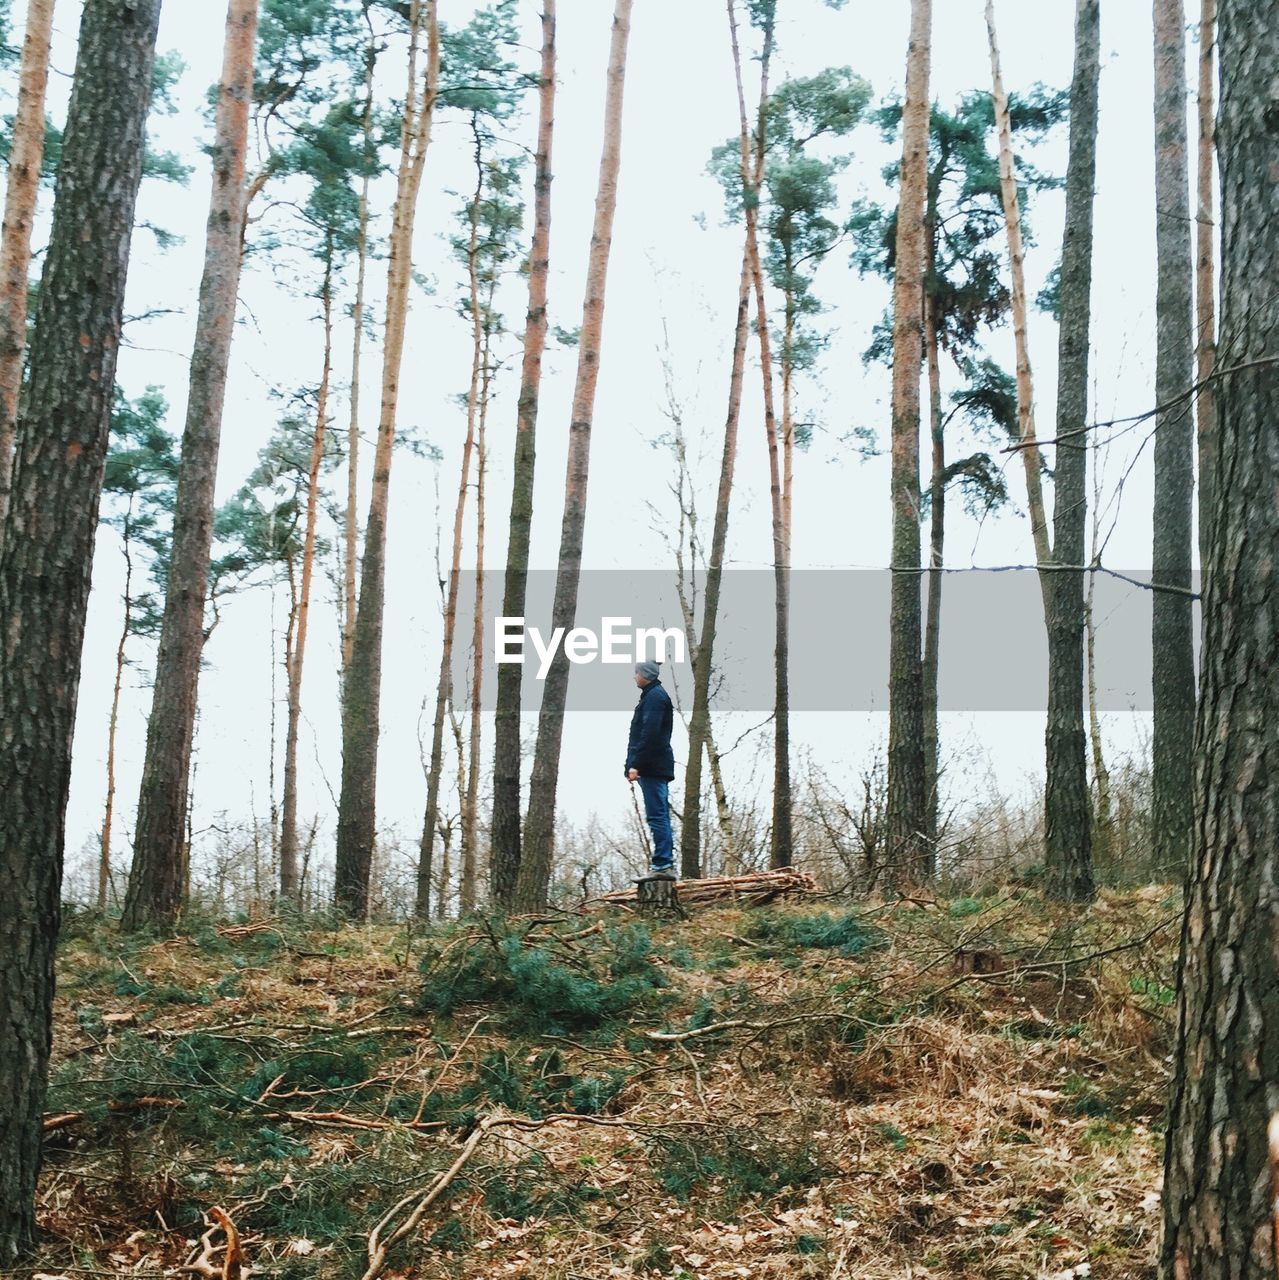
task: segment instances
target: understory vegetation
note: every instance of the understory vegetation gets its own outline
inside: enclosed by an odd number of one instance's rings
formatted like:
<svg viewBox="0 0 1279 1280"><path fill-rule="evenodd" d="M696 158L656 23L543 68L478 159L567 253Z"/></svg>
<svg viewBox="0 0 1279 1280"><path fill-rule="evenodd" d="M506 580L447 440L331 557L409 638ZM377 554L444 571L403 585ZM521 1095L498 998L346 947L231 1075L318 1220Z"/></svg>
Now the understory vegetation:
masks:
<svg viewBox="0 0 1279 1280"><path fill-rule="evenodd" d="M231 1214L253 1274L301 1279L366 1275L369 1231L399 1202L426 1192L474 1138L474 1152L385 1260L383 1274L420 1277L791 1276L932 1276L1151 1276L1178 894L1162 888L1103 895L1088 913L1061 910L1016 886L978 897L711 908L684 922L596 914L470 920L417 933L405 927L334 928L324 921L191 922L181 938L124 937L95 916L73 917L64 931L41 1206L45 1238L33 1272L162 1275L192 1257L214 1205Z"/></svg>

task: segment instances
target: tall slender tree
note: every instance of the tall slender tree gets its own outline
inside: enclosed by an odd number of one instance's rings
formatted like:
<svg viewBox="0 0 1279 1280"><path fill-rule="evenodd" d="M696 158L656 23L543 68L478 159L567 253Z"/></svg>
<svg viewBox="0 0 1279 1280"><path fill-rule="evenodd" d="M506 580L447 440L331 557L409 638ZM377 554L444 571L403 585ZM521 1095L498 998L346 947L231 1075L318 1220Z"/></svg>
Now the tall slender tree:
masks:
<svg viewBox="0 0 1279 1280"><path fill-rule="evenodd" d="M1199 543L1201 573L1207 569L1208 526L1212 503L1211 492L1216 429L1214 391L1210 382L1216 357L1215 274L1215 207L1214 86L1217 0L1202 0L1199 29L1197 117L1198 121L1195 303L1196 315L1196 381L1199 389L1196 401Z"/></svg>
<svg viewBox="0 0 1279 1280"><path fill-rule="evenodd" d="M0 1079L0 1267L9 1268L34 1239L34 1196L41 1158L43 1109L51 1044L55 944L58 932L71 751L97 516L107 449L127 270L142 163L160 0L86 0L55 196L54 213L29 350L29 375L19 415L8 535L0 555L0 614L4 619L0 674L0 774L5 780L0 811Z"/></svg>
<svg viewBox="0 0 1279 1280"><path fill-rule="evenodd" d="M533 237L529 258L529 285L516 427L508 542L503 595L503 616L519 617L525 612L535 469L535 443L543 352L546 341L556 60L556 0L543 0L538 126L535 160ZM490 879L493 899L499 907L512 908L521 859L521 772L520 711L522 691L522 665L506 662L498 666L496 693Z"/></svg>
<svg viewBox="0 0 1279 1280"><path fill-rule="evenodd" d="M1279 988L1279 771L1278 584L1279 542L1279 382L1279 310L1273 288L1273 264L1279 255L1279 188L1273 168L1279 107L1279 0L1221 0L1218 144L1221 175L1221 345L1217 379L1218 448L1210 527L1201 691L1195 735L1194 831L1182 932L1174 1074L1165 1142L1160 1280L1270 1280L1279 1264L1274 1212L1274 1164L1279 1135L1279 1023L1275 999Z"/></svg>
<svg viewBox="0 0 1279 1280"><path fill-rule="evenodd" d="M888 816L890 873L901 883L928 876L933 856L926 840L927 804L923 742L923 688L920 585L920 374L923 354L924 282L926 266L925 216L927 193L932 0L912 0L902 137L902 150L894 283L891 476L892 520L889 681Z"/></svg>
<svg viewBox="0 0 1279 1280"><path fill-rule="evenodd" d="M1050 893L1071 901L1086 901L1094 892L1091 843L1092 821L1087 768L1088 742L1084 710L1085 550L1088 502L1086 486L1094 195L1100 64L1100 0L1077 0L1063 243L1058 296L1059 330L1052 554L1057 568L1049 575L1046 593L1049 678L1046 736L1045 838Z"/></svg>
<svg viewBox="0 0 1279 1280"><path fill-rule="evenodd" d="M45 98L48 76L54 0L29 0L22 50L17 106L12 128L3 228L0 238L0 544L3 540L11 483L14 444L25 347L32 233L45 141Z"/></svg>
<svg viewBox="0 0 1279 1280"><path fill-rule="evenodd" d="M344 688L342 712L343 760L338 819L335 894L337 905L350 916L361 917L366 913L376 825L376 778L380 707L386 537L391 462L398 416L399 390L412 272L412 234L439 86L440 45L436 0L412 0L410 11L410 49L401 134L401 152L390 242L380 418L373 468L373 487L365 529L358 610ZM419 64L423 35L426 42L425 70L419 81Z"/></svg>
<svg viewBox="0 0 1279 1280"><path fill-rule="evenodd" d="M1083 699L1084 589L1082 560L1087 513L1086 444L1093 202L1099 69L1099 6L1092 0L1076 0L1075 63L1071 94L1071 134L1067 181L1067 219L1061 271L1057 424L1059 477L1051 536L1043 491L1041 458L1035 423L1033 385L1029 354L1021 217L1008 100L1004 91L993 0L986 0L986 19L999 145L1001 187L1009 250L1012 307L1017 357L1018 434L1027 488L1027 500L1049 644L1049 705L1046 729L1046 846L1049 893L1068 900L1086 901L1094 894Z"/></svg>
<svg viewBox="0 0 1279 1280"><path fill-rule="evenodd" d="M1152 843L1156 863L1175 870L1186 866L1192 823L1192 764L1186 746L1193 734L1195 695L1191 586L1194 427L1191 391L1194 364L1193 269L1189 192L1185 39L1183 0L1154 0L1155 132L1155 199L1157 264L1156 351L1154 489L1152 557L1153 609Z"/></svg>
<svg viewBox="0 0 1279 1280"><path fill-rule="evenodd" d="M571 421L559 559L551 625L571 630L575 620L585 525L591 432L603 333L605 293L621 157L621 134L626 58L633 0L615 0L607 77L603 143L585 293ZM529 807L514 904L532 910L545 903L551 878L554 847L556 795L569 672L569 661L562 647L557 653L544 683L530 787Z"/></svg>
<svg viewBox="0 0 1279 1280"><path fill-rule="evenodd" d="M172 924L180 908L183 894L188 787L206 599L216 477L223 408L242 257L247 136L253 84L253 59L259 0L229 0L224 55L216 112L212 191L190 377L170 566L135 834L134 853L122 921L125 928Z"/></svg>

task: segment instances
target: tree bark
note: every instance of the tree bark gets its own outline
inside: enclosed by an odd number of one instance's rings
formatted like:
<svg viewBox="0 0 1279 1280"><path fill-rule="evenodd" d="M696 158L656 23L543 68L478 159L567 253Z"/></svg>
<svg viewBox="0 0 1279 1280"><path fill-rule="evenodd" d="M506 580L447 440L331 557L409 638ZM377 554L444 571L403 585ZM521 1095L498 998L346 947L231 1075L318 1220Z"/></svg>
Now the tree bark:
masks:
<svg viewBox="0 0 1279 1280"><path fill-rule="evenodd" d="M1193 818L1193 771L1186 745L1193 737L1195 698L1192 601L1187 593L1191 584L1194 427L1191 400L1194 343L1192 289L1193 271L1190 226L1184 14L1182 0L1154 0L1156 247L1157 251L1156 348L1156 404L1166 407L1155 417L1153 540L1152 545L1153 585L1175 588L1153 593L1152 845L1156 863L1175 875L1187 866Z"/></svg>
<svg viewBox="0 0 1279 1280"><path fill-rule="evenodd" d="M1096 570L1090 567L1085 605L1085 623L1088 720L1094 782L1096 790L1092 845L1095 860L1105 865L1112 859L1114 850L1114 828L1110 786L1110 775L1106 764L1097 696L1096 669L1096 631L1094 605ZM1098 451L1094 439L1094 470L1092 526L1090 564L1095 564L1100 554L1099 484L1096 477Z"/></svg>
<svg viewBox="0 0 1279 1280"><path fill-rule="evenodd" d="M621 159L621 131L626 59L632 0L615 0L607 79L603 146L588 267L570 433L559 559L551 623L569 630L574 626L583 546L592 421L602 341L606 281ZM538 909L547 899L554 849L555 804L569 668L564 647L559 648L544 683L523 848L515 894L515 905L526 910Z"/></svg>
<svg viewBox="0 0 1279 1280"><path fill-rule="evenodd" d="M1100 0L1076 0L1075 52L1070 104L1070 132L1061 269L1056 420L1057 447L1051 555L1058 566L1080 566L1077 571L1058 569L1043 578L1047 619L1049 681L1045 745L1046 767L1045 822L1047 890L1050 895L1073 903L1090 900L1095 892L1091 845L1092 819L1087 770L1087 739L1084 710L1085 538L1087 519L1088 410L1094 198L1100 64Z"/></svg>
<svg viewBox="0 0 1279 1280"><path fill-rule="evenodd" d="M701 840L702 761L711 740L710 689L735 462L749 323L752 257L749 242L743 249L720 474L703 602L702 623L695 647L693 704L688 727L688 745L684 789L684 810L680 841L681 877L686 880L703 875ZM749 167L749 135L741 73L741 60L733 2L729 0L728 9L739 104L739 133L742 157L741 173L748 240L755 233L755 191L751 187Z"/></svg>
<svg viewBox="0 0 1279 1280"><path fill-rule="evenodd" d="M939 827L940 785L939 749L939 654L945 535L945 447L941 401L939 348L937 326L932 299L925 295L925 348L928 373L931 449L929 570L928 574L922 662L923 690L923 737L926 801L926 836L929 853L928 878L935 878ZM935 242L930 218L928 240L931 254Z"/></svg>
<svg viewBox="0 0 1279 1280"><path fill-rule="evenodd" d="M111 706L109 714L106 762L106 790L103 819L100 837L97 894L97 908L101 913L107 909L110 887L112 831L116 790L116 750L119 713L126 660L126 647L132 624L133 598L132 594L133 560L131 543L132 496L122 531L123 552L125 564L125 581L123 591L123 616L120 635L117 642Z"/></svg>
<svg viewBox="0 0 1279 1280"><path fill-rule="evenodd" d="M1217 0L1202 0L1199 34L1198 125L1196 245L1196 380L1201 388L1196 400L1199 483L1199 543L1201 576L1208 570L1209 518L1213 503L1212 488L1216 432L1215 394L1209 380L1216 365L1215 273L1214 252L1215 209L1214 194L1214 76Z"/></svg>
<svg viewBox="0 0 1279 1280"><path fill-rule="evenodd" d="M1274 174L1275 139L1279 121L1279 0L1221 0L1220 8L1221 332L1229 336L1230 366L1258 365L1218 378L1218 484L1213 487L1201 698L1196 725L1194 831L1182 935L1175 1065L1165 1146L1161 1280L1270 1280L1276 1273L1275 1219L1267 1131L1279 1109L1279 894L1279 648L1279 505L1279 368L1271 361L1279 345L1279 310L1273 292L1273 265L1279 255L1279 187Z"/></svg>
<svg viewBox="0 0 1279 1280"><path fill-rule="evenodd" d="M473 354L467 400L467 421L454 514L450 566L443 619L443 637L427 781L428 790L418 866L416 912L419 919L429 920L433 847L438 821L438 806L443 768L443 732L446 713L453 701L452 670L466 502L475 442L482 359L482 338L476 261L480 208L484 179L480 137L477 129L474 135L477 182L470 209L467 257L469 299L472 321ZM458 797L465 799L464 781ZM460 729L454 727L459 736L458 747L461 755Z"/></svg>
<svg viewBox="0 0 1279 1280"><path fill-rule="evenodd" d="M1034 414L1033 378L1028 345L1028 310L1024 270L1024 253L1007 96L1003 84L995 22L993 0L986 0L985 13L992 73L994 111L999 145L999 167L1001 196L1008 238L1011 282L1011 306L1016 354L1016 380L1019 441L1026 481L1029 513L1037 564L1046 565L1051 559L1048 526L1044 501Z"/></svg>
<svg viewBox="0 0 1279 1280"><path fill-rule="evenodd" d="M342 669L343 685L351 662L357 603L358 503L361 368L368 258L369 199L375 150L373 139L374 115L374 80L378 51L366 1L363 14L369 31L365 60L365 96L362 120L363 161L365 166L360 189L356 246L357 278L352 314L353 330L347 442L347 490L343 537L343 570Z"/></svg>
<svg viewBox="0 0 1279 1280"><path fill-rule="evenodd" d="M905 101L902 123L903 144L894 274L891 482L892 510L888 778L888 862L891 876L900 883L926 877L931 855L927 840L927 803L923 738L923 675L921 649L919 429L926 251L925 234L932 7L931 0L912 0Z"/></svg>
<svg viewBox="0 0 1279 1280"><path fill-rule="evenodd" d="M539 87L539 121L535 163L534 226L529 261L529 289L518 408L502 615L521 618L525 611L535 464L535 440L542 360L547 328L547 288L549 263L556 50L555 45L555 0L544 0L542 18L543 38ZM521 764L520 717L523 667L518 663L502 663L497 666L490 881L493 900L502 909L512 908L521 859Z"/></svg>
<svg viewBox="0 0 1279 1280"><path fill-rule="evenodd" d="M172 925L182 905L182 851L200 660L204 642L204 618L222 417L242 258L245 199L245 162L258 8L257 0L229 0L224 55L216 115L212 191L174 518L172 560L168 577L136 825L133 860L122 920L124 929Z"/></svg>
<svg viewBox="0 0 1279 1280"><path fill-rule="evenodd" d="M308 469L307 502L303 540L301 578L287 668L287 715L279 859L281 900L296 907L300 906L298 815L298 743L302 713L302 682L307 638L315 554L317 520L320 503L320 479L328 426L328 405L332 366L332 302L333 246L331 233L326 244L325 272L321 290L323 329L323 353L321 377L317 393L316 418Z"/></svg>
<svg viewBox="0 0 1279 1280"><path fill-rule="evenodd" d="M2 233L0 237L0 545L4 537L11 488L15 435L22 381L23 354L25 349L32 231L40 180L45 136L45 98L48 76L54 0L28 0L27 18L21 57L17 104L13 123Z"/></svg>
<svg viewBox="0 0 1279 1280"><path fill-rule="evenodd" d="M338 817L335 886L335 904L348 915L358 919L366 915L376 826L376 779L380 708L386 536L390 476L412 270L412 232L439 84L439 39L436 0L413 0L410 17L410 49L397 190L390 241L381 403L369 512L366 524L356 624L343 695L343 765ZM418 88L417 67L422 26L427 32L427 64L424 84Z"/></svg>
<svg viewBox="0 0 1279 1280"><path fill-rule="evenodd" d="M58 931L71 751L95 533L108 443L126 275L142 163L160 0L86 0L47 251L29 353L29 375L19 416L8 533L0 560L0 726L0 776L5 780L0 815L0 1107L0 1270L33 1244L34 1194L40 1166L42 1118L51 1043L55 943Z"/></svg>

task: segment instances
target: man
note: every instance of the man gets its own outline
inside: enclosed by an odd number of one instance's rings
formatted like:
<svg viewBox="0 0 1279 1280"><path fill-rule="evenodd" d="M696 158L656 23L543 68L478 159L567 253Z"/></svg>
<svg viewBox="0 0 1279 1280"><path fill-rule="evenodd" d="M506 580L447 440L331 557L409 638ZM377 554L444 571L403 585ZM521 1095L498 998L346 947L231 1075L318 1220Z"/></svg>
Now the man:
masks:
<svg viewBox="0 0 1279 1280"><path fill-rule="evenodd" d="M646 817L653 834L651 878L676 879L673 857L673 839L668 800L668 784L674 777L674 763L671 741L673 722L672 703L659 678L660 663L654 661L643 661L635 665L635 683L642 691L631 722L625 769L626 777L632 783L638 783L643 795Z"/></svg>

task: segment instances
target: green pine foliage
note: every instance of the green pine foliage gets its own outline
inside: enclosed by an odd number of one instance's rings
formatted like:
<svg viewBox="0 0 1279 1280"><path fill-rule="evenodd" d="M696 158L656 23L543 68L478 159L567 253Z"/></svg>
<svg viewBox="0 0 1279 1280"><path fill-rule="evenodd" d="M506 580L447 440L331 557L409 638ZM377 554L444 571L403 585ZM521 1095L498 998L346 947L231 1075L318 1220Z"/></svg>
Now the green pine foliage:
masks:
<svg viewBox="0 0 1279 1280"><path fill-rule="evenodd" d="M797 914L774 912L759 914L751 923L748 934L751 940L764 943L770 953L779 954L808 948L832 950L848 959L882 948L888 943L882 931L867 925L854 913L831 915L823 913Z"/></svg>

